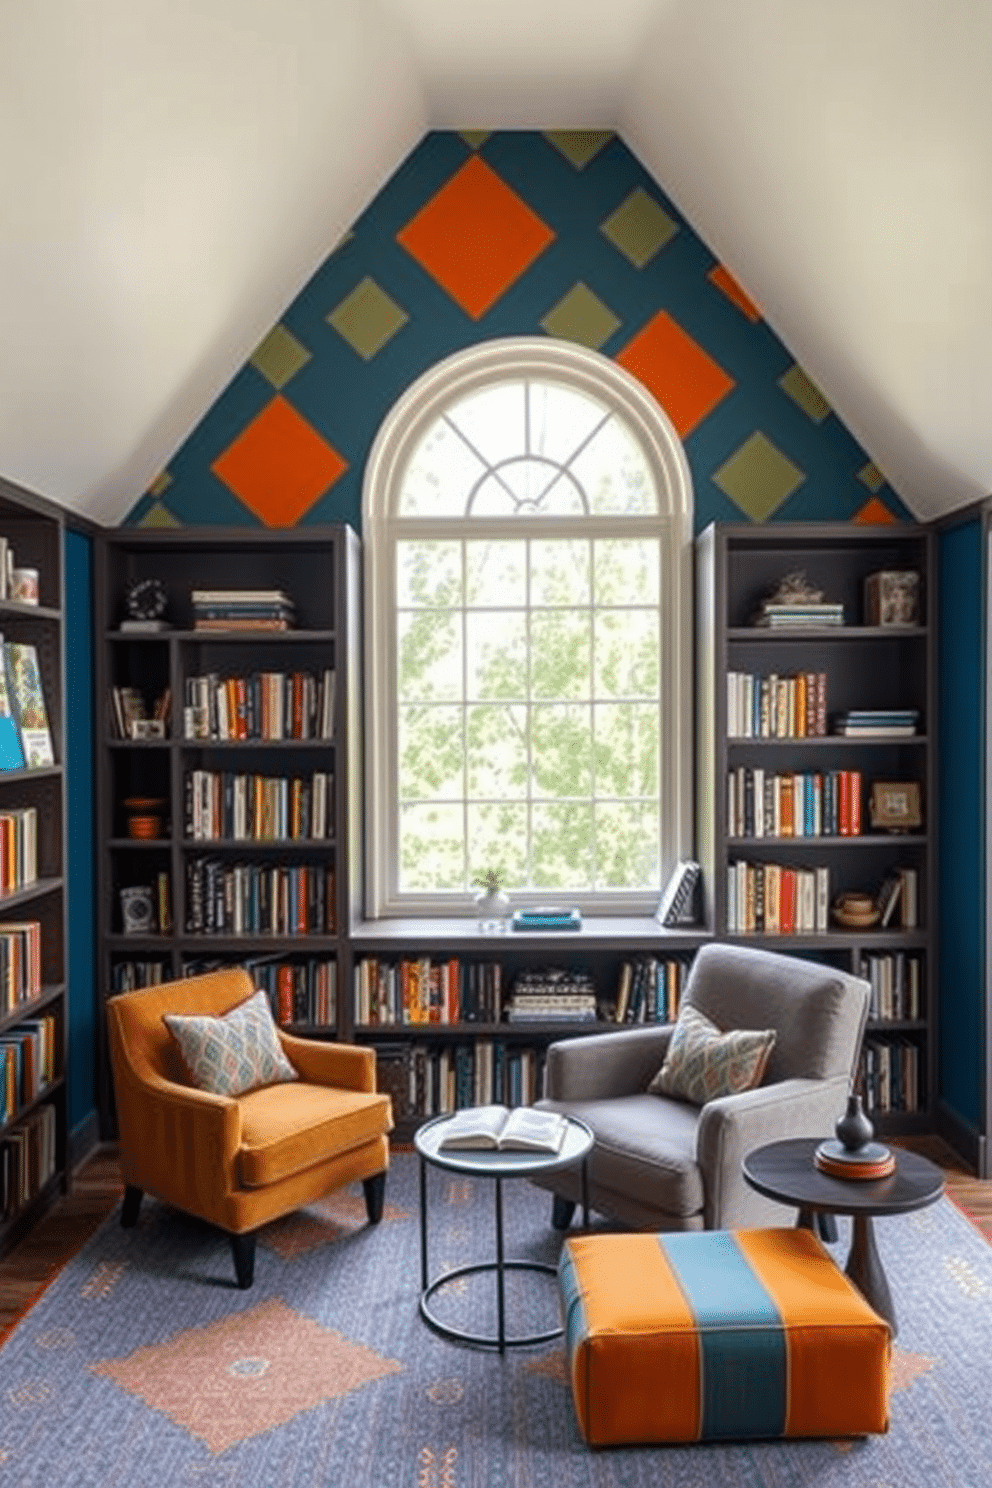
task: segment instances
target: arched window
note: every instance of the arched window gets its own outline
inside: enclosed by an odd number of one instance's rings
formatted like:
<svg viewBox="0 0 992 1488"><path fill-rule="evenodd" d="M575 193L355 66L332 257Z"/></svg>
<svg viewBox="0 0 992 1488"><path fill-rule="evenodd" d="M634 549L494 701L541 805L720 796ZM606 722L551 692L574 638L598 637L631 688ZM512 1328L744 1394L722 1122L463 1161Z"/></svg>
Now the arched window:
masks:
<svg viewBox="0 0 992 1488"><path fill-rule="evenodd" d="M370 454L364 485L368 907L369 914L456 914L470 909L472 879L486 868L500 868L511 895L619 914L653 909L670 868L691 848L691 480L680 441L665 415L641 384L604 356L575 345L542 337L486 342L443 361L411 386L387 416Z"/></svg>

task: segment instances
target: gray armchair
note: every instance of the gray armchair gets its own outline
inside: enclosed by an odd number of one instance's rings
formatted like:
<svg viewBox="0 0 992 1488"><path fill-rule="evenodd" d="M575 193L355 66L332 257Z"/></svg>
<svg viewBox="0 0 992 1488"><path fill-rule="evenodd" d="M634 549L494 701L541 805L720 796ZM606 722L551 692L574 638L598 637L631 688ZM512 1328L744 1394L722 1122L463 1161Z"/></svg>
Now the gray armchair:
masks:
<svg viewBox="0 0 992 1488"><path fill-rule="evenodd" d="M865 981L827 966L777 953L731 945L709 944L699 949L682 996L722 1030L775 1028L777 1036L761 1085L751 1090L711 1100L701 1107L648 1092L647 1086L662 1065L671 1035L671 1026L644 1027L554 1043L547 1052L546 1095L538 1107L576 1115L592 1127L596 1140L588 1161L590 1208L639 1229L670 1230L741 1228L794 1223L795 1213L762 1197L747 1187L740 1170L746 1152L769 1141L795 1136L830 1136L853 1080L867 1014L869 987ZM579 1170L565 1170L538 1181L555 1194L553 1223L566 1229L580 1195Z"/></svg>

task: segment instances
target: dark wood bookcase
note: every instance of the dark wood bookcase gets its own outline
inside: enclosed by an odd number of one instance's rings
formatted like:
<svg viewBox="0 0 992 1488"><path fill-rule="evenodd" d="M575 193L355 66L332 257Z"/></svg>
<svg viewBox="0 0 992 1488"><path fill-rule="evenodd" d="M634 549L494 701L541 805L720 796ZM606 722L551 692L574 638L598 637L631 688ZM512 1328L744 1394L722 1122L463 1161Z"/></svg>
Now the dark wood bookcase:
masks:
<svg viewBox="0 0 992 1488"><path fill-rule="evenodd" d="M697 540L697 850L703 869L707 921L717 938L743 941L822 960L872 979L887 1002L873 1011L865 1041L867 1095L879 1128L895 1133L927 1129L932 1123L935 1082L935 739L934 548L930 531L914 525L863 527L852 524L782 524L762 526L710 525ZM762 872L765 865L826 871L831 905L846 892L876 894L888 874L910 869L917 884L916 925L902 928L898 911L889 927L844 928L831 913L824 929L788 934L763 932L759 910L755 929L738 928L730 900L729 865L741 861ZM755 772L821 777L835 771L861 774L861 831L856 835L745 835L728 817L730 772ZM756 733L737 737L728 715L728 673L760 678L821 674L826 677L826 733L773 738ZM767 629L753 624L760 603L787 574L799 570L830 601L843 604L843 626ZM919 597L914 623L900 626L869 623L864 582L874 572L908 572L919 574ZM874 782L917 784L922 802L922 824L900 833L871 827L868 798ZM920 719L912 737L841 736L831 731L837 714L868 709L915 709ZM908 1016L907 983L911 961L918 990L916 1016ZM896 982L904 990L902 1016L894 1016L888 990Z"/></svg>
<svg viewBox="0 0 992 1488"><path fill-rule="evenodd" d="M0 987L0 1039L10 1034L28 1019L54 1018L54 1079L41 1083L33 1099L18 1104L9 1120L0 1126L0 1161L4 1160L3 1148L23 1142L29 1153L27 1195L16 1200L6 1218L0 1206L0 1254L6 1252L24 1233L58 1189L67 1187L67 1131L68 1003L65 866L66 861L64 604L64 524L60 508L6 481L0 479L0 534L13 549L15 565L38 571L38 604L0 599L0 630L5 641L35 646L54 752L54 764L37 768L0 770L0 812L34 807L37 821L37 880L0 895L0 934L8 925L37 923L40 927L41 992L8 1008L9 989Z"/></svg>
<svg viewBox="0 0 992 1488"><path fill-rule="evenodd" d="M350 527L338 525L276 531L215 528L172 530L119 529L100 535L95 591L99 597L97 664L98 714L102 731L97 790L99 962L103 995L224 964L247 963L257 968L293 967L300 978L309 964L329 967L335 993L333 1005L318 1023L297 998L287 1019L294 1031L317 1037L336 1037L348 979L347 933L360 887L361 818L355 806L361 787L359 584L358 540ZM311 674L320 684L328 670L335 679L331 738L187 738L184 712L189 678L247 679L256 674ZM317 771L333 777L324 837L193 840L189 833L189 784L194 771L309 782ZM296 605L293 627L285 631L195 630L192 590L282 589ZM329 913L318 929L264 931L250 906L249 875L269 880L304 871L325 886ZM230 882L234 867L245 873L241 896L250 929L238 933L194 928L192 897L207 882ZM111 701L114 687L138 688L148 712L168 688L171 703L165 738L120 738ZM166 629L141 632L121 628L128 584L147 577L160 580L167 590ZM124 930L121 889L152 887L153 922L147 931ZM160 819L156 837L134 838L126 800L152 801L145 812ZM101 1129L106 1135L114 1130L112 1086L101 1027ZM159 916L159 905L167 898L168 915Z"/></svg>

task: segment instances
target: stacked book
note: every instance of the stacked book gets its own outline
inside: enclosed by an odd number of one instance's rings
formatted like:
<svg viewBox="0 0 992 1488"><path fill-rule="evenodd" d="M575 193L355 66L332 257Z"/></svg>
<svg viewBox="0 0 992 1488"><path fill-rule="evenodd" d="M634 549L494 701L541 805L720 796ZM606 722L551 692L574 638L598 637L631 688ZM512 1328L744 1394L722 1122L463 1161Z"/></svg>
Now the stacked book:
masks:
<svg viewBox="0 0 992 1488"><path fill-rule="evenodd" d="M246 630L284 631L292 628L294 617L294 605L292 599L281 589L207 589L191 591L195 630L221 631Z"/></svg>
<svg viewBox="0 0 992 1488"><path fill-rule="evenodd" d="M916 735L920 711L914 709L876 709L872 710L852 710L836 715L833 724L834 734L851 737L896 738Z"/></svg>
<svg viewBox="0 0 992 1488"><path fill-rule="evenodd" d="M755 621L755 625L774 628L808 628L840 626L844 625L844 612L842 603L820 602L778 603L765 600L761 606Z"/></svg>
<svg viewBox="0 0 992 1488"><path fill-rule="evenodd" d="M594 984L586 973L556 968L520 972L515 980L506 1014L508 1022L516 1024L553 1022L572 1023L596 1022L597 1018L597 1004Z"/></svg>

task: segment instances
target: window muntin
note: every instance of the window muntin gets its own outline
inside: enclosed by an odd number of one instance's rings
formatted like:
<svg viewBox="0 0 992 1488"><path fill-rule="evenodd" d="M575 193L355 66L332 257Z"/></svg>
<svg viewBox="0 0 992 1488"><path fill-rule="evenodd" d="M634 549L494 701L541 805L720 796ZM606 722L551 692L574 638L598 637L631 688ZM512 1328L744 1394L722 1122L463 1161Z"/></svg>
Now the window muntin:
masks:
<svg viewBox="0 0 992 1488"><path fill-rule="evenodd" d="M678 438L642 389L606 359L562 342L495 342L449 359L401 399L377 440L366 477L366 556L369 600L371 873L369 913L454 913L470 908L471 881L481 868L499 864L520 896L557 895L606 913L651 905L674 860L690 850L687 785L689 735L685 563L691 526L691 486Z"/></svg>

